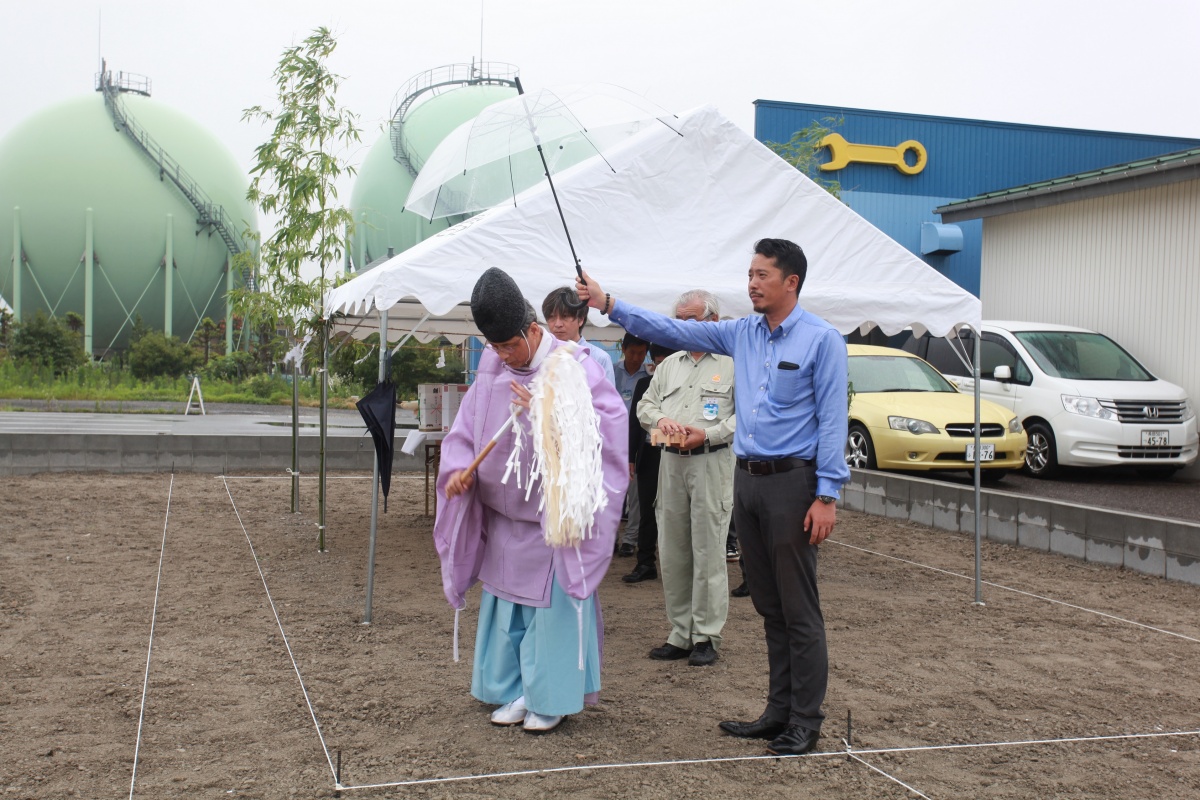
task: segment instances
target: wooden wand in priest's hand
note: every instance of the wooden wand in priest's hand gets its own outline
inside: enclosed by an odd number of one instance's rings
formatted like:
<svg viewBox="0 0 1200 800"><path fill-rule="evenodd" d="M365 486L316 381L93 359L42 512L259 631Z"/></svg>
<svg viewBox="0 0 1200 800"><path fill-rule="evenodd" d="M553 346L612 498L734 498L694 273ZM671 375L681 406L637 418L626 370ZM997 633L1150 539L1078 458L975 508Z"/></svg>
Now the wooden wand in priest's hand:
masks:
<svg viewBox="0 0 1200 800"><path fill-rule="evenodd" d="M445 492L448 499L462 494L471 488L474 482L473 474L481 463L495 447L499 439L513 424L524 409L522 406L518 405L507 420L501 426L468 467L450 476L447 482Z"/></svg>

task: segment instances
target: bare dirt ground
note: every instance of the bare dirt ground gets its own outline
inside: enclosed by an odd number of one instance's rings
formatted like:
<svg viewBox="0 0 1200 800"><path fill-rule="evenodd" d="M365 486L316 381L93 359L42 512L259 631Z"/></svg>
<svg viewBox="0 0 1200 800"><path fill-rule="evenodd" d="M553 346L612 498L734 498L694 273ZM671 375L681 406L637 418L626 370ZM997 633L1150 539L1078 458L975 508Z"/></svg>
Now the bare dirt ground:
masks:
<svg viewBox="0 0 1200 800"><path fill-rule="evenodd" d="M831 656L831 680L821 754L795 759L762 758L764 745L718 735L717 720L755 718L763 708L767 672L761 625L748 600L733 599L721 659L710 669L646 659L667 634L660 583L622 584L630 559L616 560L600 593L606 624L603 701L544 737L492 726L469 690L474 613L463 614L463 660L451 661L453 615L443 599L418 477L399 475L379 530L373 625L362 626L370 489L368 479L330 480L328 553L316 552L316 483L305 480L302 514L290 514L288 480L189 475L52 475L4 479L0 491L0 792L1 797L326 798L335 796L334 769L341 752L343 797L502 798L752 798L765 796L848 798L1132 798L1200 796L1199 588L985 542L984 569L985 585L983 606L973 604L973 542L964 537L844 511L820 558ZM617 767L376 788L365 785L551 768L633 764ZM853 760L845 754L847 712L853 712ZM1176 732L1186 735L1046 741Z"/></svg>

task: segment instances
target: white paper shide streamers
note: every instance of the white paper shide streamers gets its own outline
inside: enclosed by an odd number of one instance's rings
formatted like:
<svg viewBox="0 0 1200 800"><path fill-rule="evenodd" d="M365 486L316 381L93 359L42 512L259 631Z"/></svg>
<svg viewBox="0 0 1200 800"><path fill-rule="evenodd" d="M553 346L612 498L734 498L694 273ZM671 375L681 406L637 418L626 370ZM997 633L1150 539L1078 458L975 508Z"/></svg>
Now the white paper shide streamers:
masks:
<svg viewBox="0 0 1200 800"><path fill-rule="evenodd" d="M540 476L541 508L543 513L545 542L553 547L576 546L591 535L595 515L606 506L608 501L603 482L602 444L598 417L593 406L586 371L575 356L576 346L569 344L557 348L548 355L531 384L530 423L533 447L530 475L530 487Z"/></svg>

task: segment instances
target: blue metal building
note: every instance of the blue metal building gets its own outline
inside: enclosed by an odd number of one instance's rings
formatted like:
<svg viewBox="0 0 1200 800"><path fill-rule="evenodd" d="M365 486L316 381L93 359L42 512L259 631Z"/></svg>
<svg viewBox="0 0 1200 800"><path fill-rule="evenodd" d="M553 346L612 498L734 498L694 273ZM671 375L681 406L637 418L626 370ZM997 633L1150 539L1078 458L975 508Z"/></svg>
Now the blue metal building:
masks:
<svg viewBox="0 0 1200 800"><path fill-rule="evenodd" d="M950 203L994 191L1200 146L1200 140L1059 128L761 100L755 102L755 137L764 142L787 142L794 133L816 122L846 140L823 148L821 158L828 167L834 158L851 160L841 168L822 172L822 176L840 181L844 203L951 280L979 296L982 224L978 219L943 226L932 210ZM903 158L903 166L886 162ZM857 159L876 159L879 163L864 162Z"/></svg>

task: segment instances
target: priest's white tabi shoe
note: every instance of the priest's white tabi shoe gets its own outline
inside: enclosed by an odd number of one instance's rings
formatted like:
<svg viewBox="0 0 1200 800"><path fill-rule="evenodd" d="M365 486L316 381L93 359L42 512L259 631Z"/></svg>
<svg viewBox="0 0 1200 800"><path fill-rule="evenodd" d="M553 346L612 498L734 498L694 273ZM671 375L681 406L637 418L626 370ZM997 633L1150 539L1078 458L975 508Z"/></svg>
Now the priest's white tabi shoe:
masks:
<svg viewBox="0 0 1200 800"><path fill-rule="evenodd" d="M531 711L527 711L524 718L524 730L536 733L545 733L553 730L561 723L564 718L563 716L552 716L544 715Z"/></svg>
<svg viewBox="0 0 1200 800"><path fill-rule="evenodd" d="M526 720L527 714L524 697L523 696L503 705L492 713L490 718L492 723L501 726L511 726L519 724Z"/></svg>

